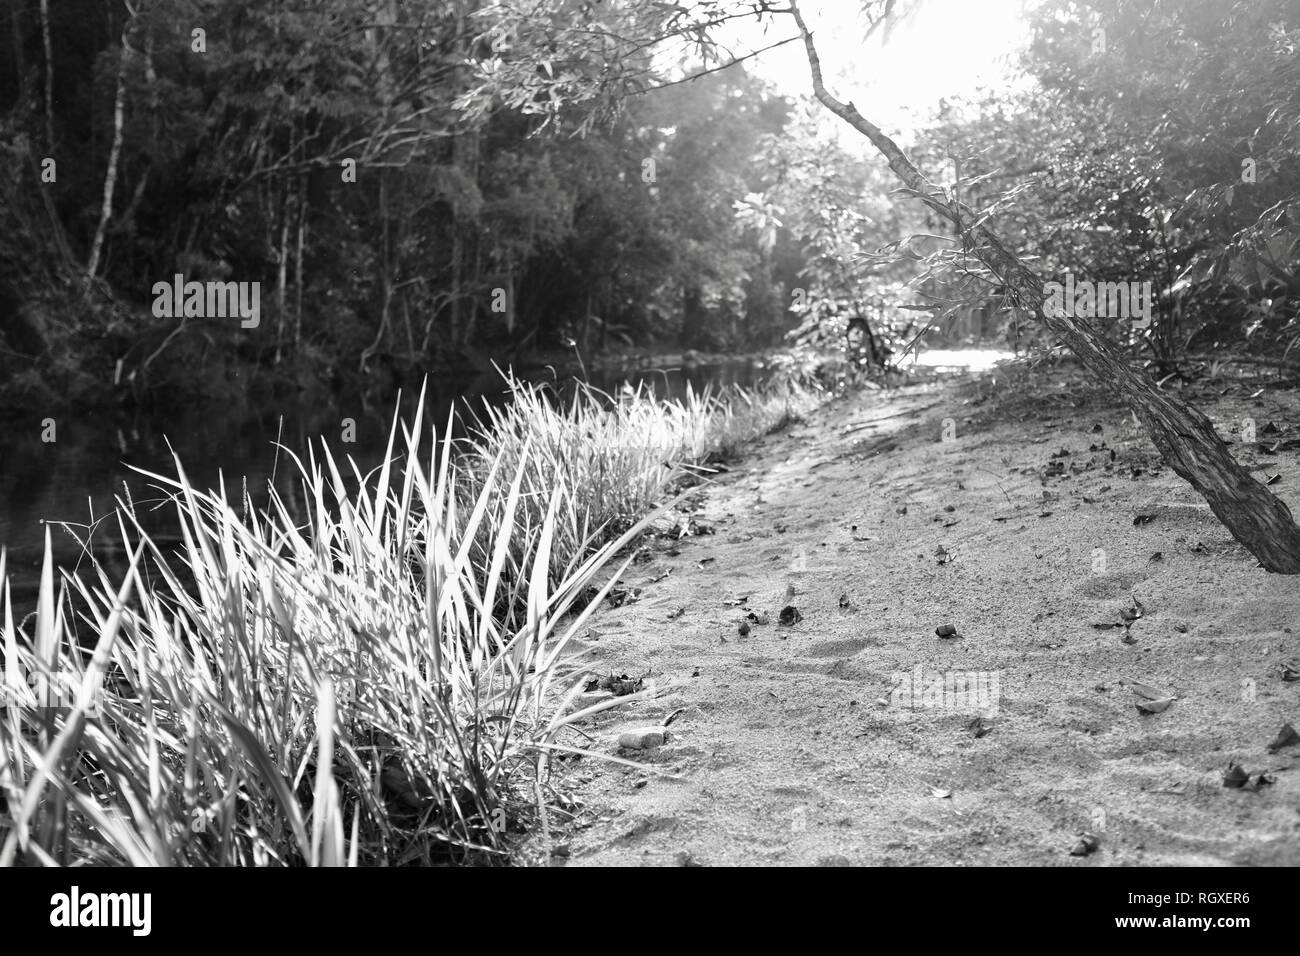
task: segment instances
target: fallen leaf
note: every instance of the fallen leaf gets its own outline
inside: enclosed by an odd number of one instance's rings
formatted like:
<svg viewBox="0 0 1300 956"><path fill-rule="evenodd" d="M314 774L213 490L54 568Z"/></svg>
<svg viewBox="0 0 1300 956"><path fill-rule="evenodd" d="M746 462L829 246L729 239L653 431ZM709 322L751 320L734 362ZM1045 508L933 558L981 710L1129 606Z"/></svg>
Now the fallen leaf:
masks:
<svg viewBox="0 0 1300 956"><path fill-rule="evenodd" d="M1138 711L1143 714L1152 714L1161 713L1174 703L1175 698L1170 697L1156 700L1141 700L1134 703Z"/></svg>
<svg viewBox="0 0 1300 956"><path fill-rule="evenodd" d="M617 675L611 674L589 680L584 687L584 691L589 693L598 690L607 690L612 692L617 696L625 696L638 692L643 688L644 678L632 678L626 674Z"/></svg>
<svg viewBox="0 0 1300 956"><path fill-rule="evenodd" d="M1240 789L1249 781L1250 777L1248 773L1239 765L1232 761L1223 775L1222 781L1224 787Z"/></svg>
<svg viewBox="0 0 1300 956"><path fill-rule="evenodd" d="M1128 680L1129 681L1123 681L1135 694L1148 700L1159 700L1174 697L1171 694L1140 682Z"/></svg>
<svg viewBox="0 0 1300 956"><path fill-rule="evenodd" d="M1100 838L1091 832L1086 832L1079 835L1079 839L1070 851L1070 855L1075 856L1085 856L1094 852L1099 848L1100 842Z"/></svg>
<svg viewBox="0 0 1300 956"><path fill-rule="evenodd" d="M1266 746L1270 753L1274 753L1283 748L1300 742L1300 735L1290 723L1284 723L1273 741Z"/></svg>
<svg viewBox="0 0 1300 956"><path fill-rule="evenodd" d="M1275 777L1264 772L1260 772L1246 785L1246 789L1250 789L1257 792L1265 786L1273 785L1276 781Z"/></svg>
<svg viewBox="0 0 1300 956"><path fill-rule="evenodd" d="M633 588L614 587L608 594L606 599L612 607L620 607L629 604L635 603L639 597L641 592L639 588L631 587Z"/></svg>

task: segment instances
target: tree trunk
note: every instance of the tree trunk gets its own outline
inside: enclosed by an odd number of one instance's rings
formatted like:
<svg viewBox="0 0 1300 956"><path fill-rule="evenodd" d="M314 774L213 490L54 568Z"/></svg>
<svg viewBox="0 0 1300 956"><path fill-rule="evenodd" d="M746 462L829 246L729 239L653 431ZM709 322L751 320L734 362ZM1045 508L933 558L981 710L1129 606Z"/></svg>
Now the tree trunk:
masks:
<svg viewBox="0 0 1300 956"><path fill-rule="evenodd" d="M53 99L53 85L54 69L52 55L52 46L49 16L48 0L41 0L40 8L43 45L45 63L44 88L44 101L47 148L52 151L54 147ZM16 21L18 16L17 9L19 5L15 4L14 16Z"/></svg>
<svg viewBox="0 0 1300 956"><path fill-rule="evenodd" d="M128 41L128 36L134 17L123 26L122 45L117 76L114 110L114 133L104 185L99 223L93 240L85 277L85 292L87 299L98 267L105 235L112 213L112 203L118 172L123 136L127 66L131 51Z"/></svg>
<svg viewBox="0 0 1300 956"><path fill-rule="evenodd" d="M1010 298L1063 339L1083 364L1127 399L1169 466L1205 497L1213 513L1268 571L1292 574L1300 573L1300 531L1287 505L1254 479L1236 461L1204 414L1159 389L1147 374L1131 366L1088 322L1061 314L1044 312L1043 282L959 202L928 181L889 137L868 121L850 104L839 101L825 89L819 58L811 34L794 1L790 9L803 36L816 99L867 138L887 160L895 175L924 203L955 225L975 255L1009 288Z"/></svg>
<svg viewBox="0 0 1300 956"><path fill-rule="evenodd" d="M18 0L13 0L10 4L9 18L11 25L11 42L13 57L14 85L18 92L13 101L19 103L25 102L28 92L28 87L24 49L23 3Z"/></svg>
<svg viewBox="0 0 1300 956"><path fill-rule="evenodd" d="M691 281L683 288L682 307L682 318L679 333L679 345L684 349L693 348L700 335L703 319L703 290L697 282Z"/></svg>
<svg viewBox="0 0 1300 956"><path fill-rule="evenodd" d="M309 210L309 193L304 182L300 190L297 208L298 214L295 265L295 288L294 333L293 340L296 358L300 356L303 291L303 260L305 239Z"/></svg>
<svg viewBox="0 0 1300 956"><path fill-rule="evenodd" d="M282 352L287 321L287 293L289 249L291 191L287 181L282 188L280 206L280 234L277 260L277 321L276 344L273 365L278 366L282 359Z"/></svg>

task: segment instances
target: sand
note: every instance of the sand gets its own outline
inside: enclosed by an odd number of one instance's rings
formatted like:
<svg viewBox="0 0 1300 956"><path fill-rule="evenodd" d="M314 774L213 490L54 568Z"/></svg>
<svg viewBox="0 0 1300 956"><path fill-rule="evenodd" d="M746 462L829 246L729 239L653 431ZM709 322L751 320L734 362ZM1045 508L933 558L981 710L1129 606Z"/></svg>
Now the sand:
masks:
<svg viewBox="0 0 1300 956"><path fill-rule="evenodd" d="M556 773L563 804L521 856L562 865L1212 865L1300 863L1300 745L1267 750L1285 722L1300 725L1300 681L1283 680L1284 662L1300 658L1300 579L1263 572L1186 483L1169 471L1128 411L1075 382L990 389L987 380L861 392L835 400L785 432L766 438L694 494L694 520L715 533L652 539L647 560L629 567L624 583L643 589L635 603L601 609L583 646L593 674L647 675L659 695L589 720L570 742L639 762L639 769L584 756ZM1300 515L1300 470L1295 449L1269 456L1241 440L1241 420L1253 417L1264 441L1300 436L1300 395L1203 389L1201 405L1244 463L1283 477L1273 488ZM665 743L645 752L618 748L619 733L662 723L672 714ZM1232 762L1251 774L1244 788L1223 785ZM751 611L770 620L741 635L739 625ZM800 613L791 627L777 621L787 604ZM937 637L941 625L953 625L959 637Z"/></svg>

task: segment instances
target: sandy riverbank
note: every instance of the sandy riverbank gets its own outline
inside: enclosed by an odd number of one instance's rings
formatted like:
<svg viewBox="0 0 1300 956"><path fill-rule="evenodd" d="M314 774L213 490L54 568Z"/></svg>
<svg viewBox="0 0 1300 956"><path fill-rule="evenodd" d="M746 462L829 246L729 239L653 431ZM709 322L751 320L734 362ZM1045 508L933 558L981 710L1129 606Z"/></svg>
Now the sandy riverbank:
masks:
<svg viewBox="0 0 1300 956"><path fill-rule="evenodd" d="M1300 745L1268 751L1283 723L1300 724L1300 682L1283 679L1285 662L1300 657L1300 580L1261 571L1185 483L1165 467L1126 410L1083 388L1001 393L954 383L852 395L826 406L789 431L766 439L696 496L696 520L715 532L650 543L650 560L629 567L624 583L642 589L638 601L598 612L588 644L593 671L649 675L661 694L587 723L593 750L639 759L645 770L581 758L556 784L578 803L573 820L551 819L552 861L575 864L1300 864ZM1243 418L1254 418L1265 442L1300 436L1300 397L1294 391L1258 396L1241 387L1202 406L1234 442ZM1240 458L1282 478L1273 488L1300 514L1300 454L1238 443ZM618 751L619 731L660 722L676 712L666 744L648 752ZM1232 761L1252 774L1244 789L1223 786ZM1094 853L1071 855L1085 830L1100 841ZM778 623L787 604L800 611L793 627ZM535 835L529 854L540 860L551 850ZM954 624L960 637L936 637L944 624Z"/></svg>

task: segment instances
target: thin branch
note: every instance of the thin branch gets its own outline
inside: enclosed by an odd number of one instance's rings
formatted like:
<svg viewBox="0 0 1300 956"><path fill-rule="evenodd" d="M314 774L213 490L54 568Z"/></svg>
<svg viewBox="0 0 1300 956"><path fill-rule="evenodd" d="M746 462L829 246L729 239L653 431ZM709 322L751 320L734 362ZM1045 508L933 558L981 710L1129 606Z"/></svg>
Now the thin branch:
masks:
<svg viewBox="0 0 1300 956"><path fill-rule="evenodd" d="M692 82L708 75L726 70L744 61L776 48L801 40L801 36L796 35L751 52L742 56L735 58L724 64L695 73L669 82L647 87L636 91L631 95L639 95L664 89L684 83Z"/></svg>

